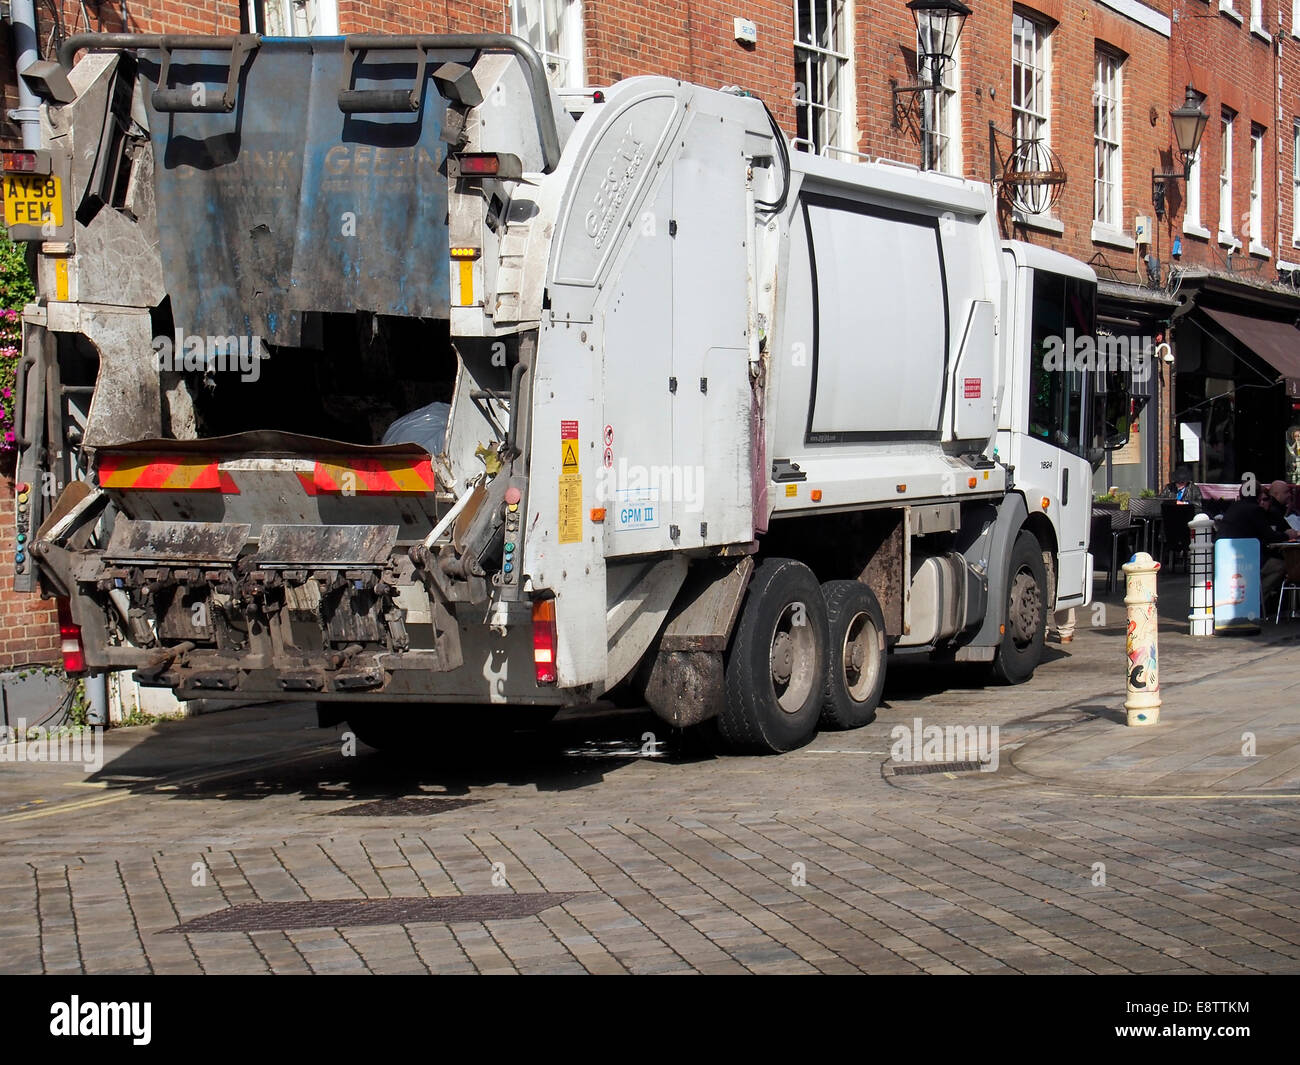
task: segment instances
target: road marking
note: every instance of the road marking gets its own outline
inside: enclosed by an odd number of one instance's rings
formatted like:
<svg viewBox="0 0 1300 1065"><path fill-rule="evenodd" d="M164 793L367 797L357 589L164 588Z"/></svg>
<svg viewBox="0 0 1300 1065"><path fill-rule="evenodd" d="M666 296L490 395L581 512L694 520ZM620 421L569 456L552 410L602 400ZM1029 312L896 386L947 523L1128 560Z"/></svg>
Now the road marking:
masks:
<svg viewBox="0 0 1300 1065"><path fill-rule="evenodd" d="M1228 793L1182 794L1167 795L1161 794L1094 794L1090 797L1097 799L1137 799L1161 801L1170 800L1189 800L1196 801L1224 799L1300 800L1300 793Z"/></svg>
<svg viewBox="0 0 1300 1065"><path fill-rule="evenodd" d="M69 813L118 802L136 796L175 791L181 787L223 777L236 776L251 770L271 768L337 750L337 744L324 744L290 754L259 759L248 759L223 768L171 779L165 778L155 785L131 786L109 794L43 806L39 809L22 810L0 817L0 823L15 823L63 813ZM46 800L38 799L33 802L43 804Z"/></svg>

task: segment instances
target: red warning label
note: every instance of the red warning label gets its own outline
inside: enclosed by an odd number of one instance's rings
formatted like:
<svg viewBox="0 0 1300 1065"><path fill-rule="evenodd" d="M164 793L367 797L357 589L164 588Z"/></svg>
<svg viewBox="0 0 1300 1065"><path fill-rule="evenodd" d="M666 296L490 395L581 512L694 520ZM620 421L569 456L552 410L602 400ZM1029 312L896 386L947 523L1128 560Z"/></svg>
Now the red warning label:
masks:
<svg viewBox="0 0 1300 1065"><path fill-rule="evenodd" d="M982 379L978 378L964 378L964 398L969 399L976 399L981 398L981 393Z"/></svg>
<svg viewBox="0 0 1300 1065"><path fill-rule="evenodd" d="M576 440L578 437L578 426L579 424L577 420L561 420L561 439L566 440L571 439Z"/></svg>

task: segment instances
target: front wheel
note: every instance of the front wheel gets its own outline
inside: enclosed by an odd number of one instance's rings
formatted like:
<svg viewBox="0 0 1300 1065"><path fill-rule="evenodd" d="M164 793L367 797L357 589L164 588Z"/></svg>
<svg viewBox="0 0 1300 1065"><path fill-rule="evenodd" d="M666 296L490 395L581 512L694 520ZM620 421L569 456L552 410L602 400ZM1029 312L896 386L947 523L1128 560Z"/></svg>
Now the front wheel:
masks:
<svg viewBox="0 0 1300 1065"><path fill-rule="evenodd" d="M1013 546L1010 562L1003 636L992 664L994 678L1006 684L1019 684L1031 679L1044 651L1050 591L1040 544L1032 533L1020 531Z"/></svg>
<svg viewBox="0 0 1300 1065"><path fill-rule="evenodd" d="M808 567L792 559L766 559L754 572L736 628L725 670L726 700L717 720L720 737L734 750L774 753L789 751L806 744L816 733L826 681L828 636L826 607L818 581Z"/></svg>

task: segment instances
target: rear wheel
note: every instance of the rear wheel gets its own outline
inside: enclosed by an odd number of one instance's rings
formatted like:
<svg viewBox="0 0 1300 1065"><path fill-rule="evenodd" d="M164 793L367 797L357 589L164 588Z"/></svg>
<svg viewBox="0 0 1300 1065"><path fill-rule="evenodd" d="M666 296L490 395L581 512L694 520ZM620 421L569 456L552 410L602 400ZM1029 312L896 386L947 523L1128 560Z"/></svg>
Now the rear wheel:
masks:
<svg viewBox="0 0 1300 1065"><path fill-rule="evenodd" d="M815 735L826 682L828 636L826 606L814 574L805 565L790 559L767 559L754 571L725 668L727 701L718 718L718 732L731 749L768 753L785 752L803 745Z"/></svg>
<svg viewBox="0 0 1300 1065"><path fill-rule="evenodd" d="M827 582L822 588L828 615L829 644L828 667L821 712L822 726L840 729L858 728L874 720L883 690L887 660L883 614L876 597L870 588L856 579Z"/></svg>
<svg viewBox="0 0 1300 1065"><path fill-rule="evenodd" d="M1031 532L1023 531L1018 535L1012 550L1009 568L1005 630L992 665L994 677L1005 684L1020 684L1030 679L1042 656L1045 645L1049 592L1041 545Z"/></svg>

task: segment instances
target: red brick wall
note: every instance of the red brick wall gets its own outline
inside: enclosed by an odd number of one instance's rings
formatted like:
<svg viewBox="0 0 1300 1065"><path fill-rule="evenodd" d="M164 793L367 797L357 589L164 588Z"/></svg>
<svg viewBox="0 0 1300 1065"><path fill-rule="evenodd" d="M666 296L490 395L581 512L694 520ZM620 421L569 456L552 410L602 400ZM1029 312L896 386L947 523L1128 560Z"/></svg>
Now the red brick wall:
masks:
<svg viewBox="0 0 1300 1065"><path fill-rule="evenodd" d="M588 82L604 84L635 75L660 74L713 87L737 84L762 98L787 130L793 130L793 5L783 0L759 0L735 7L706 3L612 0L587 0L584 4ZM752 47L734 40L734 17L745 16L757 26L758 42Z"/></svg>
<svg viewBox="0 0 1300 1065"><path fill-rule="evenodd" d="M4 558L0 566L0 670L39 664L56 664L60 661L57 624L52 603L40 600L35 595L17 594L13 591L14 521L14 484L10 476L0 473L0 557Z"/></svg>
<svg viewBox="0 0 1300 1065"><path fill-rule="evenodd" d="M1222 156L1221 111L1226 106L1237 112L1233 128L1233 216L1230 229L1243 243L1242 255L1248 254L1243 216L1248 213L1251 176L1251 124L1264 128L1264 180L1262 240L1276 259L1283 249L1278 247L1277 217L1278 167L1290 163L1291 120L1300 105L1300 77L1285 78L1287 94L1283 99L1281 122L1277 116L1276 65L1273 45L1250 32L1250 0L1235 0L1243 19L1241 24L1218 12L1218 0L1176 0L1179 19L1175 24L1169 63L1169 106L1181 106L1188 84L1207 96L1203 106L1210 116L1201 147L1201 224L1212 233L1209 240L1185 237L1183 262L1223 270L1226 252L1216 240L1219 225L1219 169ZM1264 26L1276 41L1280 18L1286 17L1283 50L1289 64L1296 62L1288 53L1298 43L1290 35L1291 4L1285 0L1264 0ZM1181 232L1183 200L1180 189L1171 202L1170 232ZM1266 281L1276 278L1270 263L1262 266L1260 277ZM1290 170L1285 171L1289 198ZM1284 247L1290 248L1289 232Z"/></svg>

